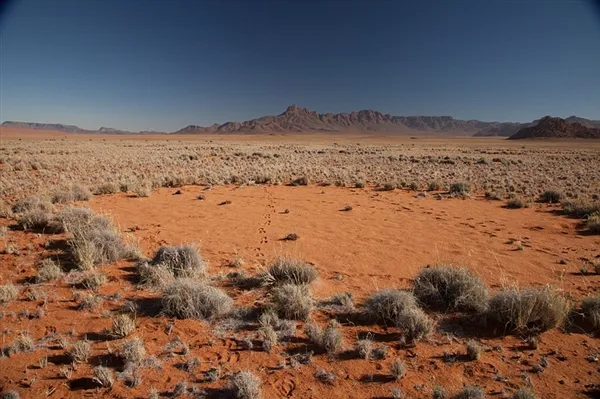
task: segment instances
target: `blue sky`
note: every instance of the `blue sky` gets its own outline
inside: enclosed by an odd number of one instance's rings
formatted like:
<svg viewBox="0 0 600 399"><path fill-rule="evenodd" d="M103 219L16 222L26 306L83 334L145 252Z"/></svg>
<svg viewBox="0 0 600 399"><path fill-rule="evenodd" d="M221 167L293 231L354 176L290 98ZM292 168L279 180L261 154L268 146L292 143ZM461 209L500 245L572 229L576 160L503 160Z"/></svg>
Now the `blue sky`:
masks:
<svg viewBox="0 0 600 399"><path fill-rule="evenodd" d="M0 18L1 120L69 123L93 129L105 126L127 129L172 131L190 124L206 125L281 113L291 103L322 112L342 112L371 108L396 115L449 115L463 119L529 121L548 114L565 117L573 114L600 120L600 16L592 1L511 0L417 1L290 1L226 0L221 1L169 0L14 0Z"/></svg>

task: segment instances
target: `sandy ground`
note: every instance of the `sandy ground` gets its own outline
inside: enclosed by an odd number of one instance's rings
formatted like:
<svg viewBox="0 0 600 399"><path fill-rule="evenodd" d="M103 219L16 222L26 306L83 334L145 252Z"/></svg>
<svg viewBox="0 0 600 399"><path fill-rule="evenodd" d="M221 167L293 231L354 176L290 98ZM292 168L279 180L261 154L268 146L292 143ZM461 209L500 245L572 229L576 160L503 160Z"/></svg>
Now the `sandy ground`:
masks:
<svg viewBox="0 0 600 399"><path fill-rule="evenodd" d="M557 215L552 207L536 205L531 209L510 210L495 201L423 198L404 191L381 192L368 189L267 186L211 188L188 186L175 196L176 189L159 189L148 198L133 198L123 194L94 197L86 206L111 215L122 231L135 237L145 255L150 256L160 246L194 242L199 244L212 276L224 275L232 270L227 264L236 257L242 257L249 274L259 273L275 256L294 256L313 262L321 275L314 285L314 297L322 298L349 290L359 304L370 292L389 287L407 288L421 267L432 264L451 263L472 269L495 291L513 282L523 287L553 284L578 299L600 289L600 275L582 274L580 268L600 256L600 236L586 235L578 227L578 221ZM247 368L262 378L264 397L322 398L327 396L353 398L391 397L391 388L400 388L406 397L429 398L435 385L443 386L448 392L455 392L465 385L480 385L490 397L510 397L515 390L530 383L540 398L574 398L593 397L594 385L600 383L600 365L587 357L600 353L600 340L580 331L552 331L542 334L538 350L527 349L519 337L474 333L466 325L455 325L453 316L434 314L439 330L428 340L409 348L400 345L392 329L343 323L346 349L351 349L357 338L370 334L378 345L388 345L388 357L383 360L364 360L345 356L335 359L316 354L311 363L291 370L286 354L307 352L308 347L299 323L297 337L270 355L260 350L260 345L249 351L236 339L255 332L214 333L214 326L191 320L174 320L143 313L138 316L136 335L143 338L149 353L161 358L163 370L144 369L142 385L131 389L118 381L111 391L94 387L90 380L92 366L102 363L119 369L111 353L121 342L104 339L100 333L112 324L104 312L118 309L127 298L152 307L158 295L134 288L132 264L125 261L103 268L110 281L98 291L105 296L119 292L120 300L105 300L100 310L84 311L74 308L71 287L63 281L39 287L50 295L43 318L24 317L19 311L36 312L37 301L27 301L25 294L2 310L3 346L25 329L38 340L54 331L69 336L72 341L86 337L93 341L93 356L89 365L79 365L69 382L57 374L64 362L63 349L43 344L34 353L20 353L0 360L0 386L16 389L25 397L147 397L151 387L167 395L180 380L218 395L226 380L203 382L203 373L217 366L226 374ZM19 247L19 254L1 254L0 283L21 281L35 274L34 261L56 252L56 248L45 243L62 237L8 230L7 237ZM452 364L443 361L444 352L464 354L464 341L473 336L487 347L479 361L467 361L460 357ZM222 283L238 305L257 305L266 300L260 293L229 287ZM407 376L397 382L388 379L388 366L397 356L407 364ZM163 347L176 337L189 344L190 354L167 355ZM336 374L336 380L330 385L315 380L314 373L319 367ZM184 372L175 366L197 355L202 363L194 372ZM531 371L544 357L549 365L540 374ZM324 324L330 315L323 309L314 318ZM281 241L288 233L298 233L298 241ZM38 360L48 355L49 365L39 369ZM340 210L347 205L353 206L351 211Z"/></svg>

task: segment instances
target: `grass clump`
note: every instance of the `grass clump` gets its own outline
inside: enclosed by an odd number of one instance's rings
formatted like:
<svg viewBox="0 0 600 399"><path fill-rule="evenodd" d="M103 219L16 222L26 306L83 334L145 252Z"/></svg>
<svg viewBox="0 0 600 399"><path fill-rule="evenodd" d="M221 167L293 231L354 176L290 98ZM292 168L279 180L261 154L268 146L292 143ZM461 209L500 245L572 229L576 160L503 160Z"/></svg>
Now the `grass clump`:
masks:
<svg viewBox="0 0 600 399"><path fill-rule="evenodd" d="M122 359L125 364L138 365L143 361L146 356L146 350L143 341L139 338L136 337L123 343L116 354Z"/></svg>
<svg viewBox="0 0 600 399"><path fill-rule="evenodd" d="M456 395L455 394L454 399L483 399L485 398L485 394L482 388L475 386L467 386Z"/></svg>
<svg viewBox="0 0 600 399"><path fill-rule="evenodd" d="M600 332L600 295L587 297L583 300L581 305L583 314L592 328L596 331Z"/></svg>
<svg viewBox="0 0 600 399"><path fill-rule="evenodd" d="M269 266L266 279L267 281L277 285L286 284L293 284L300 285L312 283L318 276L318 271L311 265L301 260L286 258L278 258Z"/></svg>
<svg viewBox="0 0 600 399"><path fill-rule="evenodd" d="M449 192L452 194L461 194L466 195L464 194L469 194L470 190L470 186L468 183L464 182L457 182L450 185Z"/></svg>
<svg viewBox="0 0 600 399"><path fill-rule="evenodd" d="M121 314L116 317L113 321L111 330L110 334L114 337L119 338L123 338L128 336L135 331L136 327L135 320L130 317L130 316L125 314Z"/></svg>
<svg viewBox="0 0 600 399"><path fill-rule="evenodd" d="M81 340L76 342L68 349L67 354L72 361L76 363L83 363L87 361L91 354L91 347L89 342Z"/></svg>
<svg viewBox="0 0 600 399"><path fill-rule="evenodd" d="M198 277L204 275L206 264L204 260L200 255L196 247L190 244L178 246L163 246L158 249L151 262L152 265L162 265L172 272L175 277Z"/></svg>
<svg viewBox="0 0 600 399"><path fill-rule="evenodd" d="M38 197L34 196L30 196L22 199L13 205L12 211L15 213L23 213L34 210L39 210L47 212L51 212L54 210L54 206L49 202Z"/></svg>
<svg viewBox="0 0 600 399"><path fill-rule="evenodd" d="M310 290L308 286L304 285L284 284L273 289L271 293L271 303L276 313L281 317L285 319L300 320L306 320L309 318L314 306L314 302Z"/></svg>
<svg viewBox="0 0 600 399"><path fill-rule="evenodd" d="M378 322L389 323L404 330L409 337L414 340L420 340L431 331L433 324L429 317L418 307L415 297L410 292L392 289L377 292L369 297L364 305L365 316L371 320Z"/></svg>
<svg viewBox="0 0 600 399"><path fill-rule="evenodd" d="M554 190L546 190L541 194L539 198L540 202L549 203L559 203L564 197L564 196L561 192Z"/></svg>
<svg viewBox="0 0 600 399"><path fill-rule="evenodd" d="M261 398L261 379L249 371L242 371L234 374L231 378L229 383L232 396L237 399L257 399Z"/></svg>
<svg viewBox="0 0 600 399"><path fill-rule="evenodd" d="M90 273L85 276L81 281L81 285L87 289L91 290L96 291L108 281L107 275L100 273Z"/></svg>
<svg viewBox="0 0 600 399"><path fill-rule="evenodd" d="M87 201L91 198L91 194L88 189L82 186L78 185L71 186L72 187L54 191L51 196L51 202L54 204L66 204L70 203L74 201Z"/></svg>
<svg viewBox="0 0 600 399"><path fill-rule="evenodd" d="M587 229L592 233L596 234L600 234L600 211L592 214L587 218L586 225Z"/></svg>
<svg viewBox="0 0 600 399"><path fill-rule="evenodd" d="M0 285L0 304L5 304L14 300L18 297L20 291L19 287L13 284L6 284L4 285Z"/></svg>
<svg viewBox="0 0 600 399"><path fill-rule="evenodd" d="M406 368L404 363L399 359L395 359L390 365L389 367L390 373L392 376L393 380L398 380L402 378L406 373Z"/></svg>
<svg viewBox="0 0 600 399"><path fill-rule="evenodd" d="M580 200L576 201L565 201L562 203L563 209L563 213L572 217L584 219L596 213L600 212L600 203L595 203L584 200Z"/></svg>
<svg viewBox="0 0 600 399"><path fill-rule="evenodd" d="M39 268L36 276L35 277L35 283L41 283L46 282L57 279L62 276L62 270L55 262L48 258L42 261Z"/></svg>
<svg viewBox="0 0 600 399"><path fill-rule="evenodd" d="M21 398L19 393L17 391L11 390L7 390L9 391L2 391L0 394L0 399L19 399Z"/></svg>
<svg viewBox="0 0 600 399"><path fill-rule="evenodd" d="M469 340L466 344L466 353L468 358L473 361L479 359L481 355L481 346L477 342L473 340Z"/></svg>
<svg viewBox="0 0 600 399"><path fill-rule="evenodd" d="M424 268L417 276L414 282L414 294L420 302L432 308L447 310L466 311L480 311L485 310L488 297L488 293L487 289L481 280L472 272L466 269L443 265L440 265L432 267Z"/></svg>
<svg viewBox="0 0 600 399"><path fill-rule="evenodd" d="M568 316L570 309L570 305L568 300L558 294L555 289L549 287L521 290L516 287L512 287L502 291L490 299L488 312L489 318L505 328L512 331L545 331L562 325Z"/></svg>
<svg viewBox="0 0 600 399"><path fill-rule="evenodd" d="M164 313L171 316L183 319L213 319L224 315L230 311L232 307L233 301L227 294L216 288L192 279L182 278L175 281L166 287L163 291L163 295L161 301Z"/></svg>
<svg viewBox="0 0 600 399"><path fill-rule="evenodd" d="M339 323L335 320L331 320L323 330L315 323L308 323L305 327L305 332L311 343L317 346L321 350L332 356L340 352L343 346L343 336L341 332Z"/></svg>
<svg viewBox="0 0 600 399"><path fill-rule="evenodd" d="M515 399L536 399L536 396L530 389L523 387L516 391L512 398Z"/></svg>
<svg viewBox="0 0 600 399"><path fill-rule="evenodd" d="M507 203L506 207L510 209L516 209L525 208L529 207L529 203L525 200L519 197L515 197L508 200Z"/></svg>
<svg viewBox="0 0 600 399"><path fill-rule="evenodd" d="M94 381L100 386L108 388L113 386L114 382L113 373L109 368L102 366L96 366L92 372L94 376Z"/></svg>
<svg viewBox="0 0 600 399"><path fill-rule="evenodd" d="M52 220L51 214L46 211L39 209L34 209L24 212L18 219L18 223L21 228L25 230L42 230L48 227Z"/></svg>

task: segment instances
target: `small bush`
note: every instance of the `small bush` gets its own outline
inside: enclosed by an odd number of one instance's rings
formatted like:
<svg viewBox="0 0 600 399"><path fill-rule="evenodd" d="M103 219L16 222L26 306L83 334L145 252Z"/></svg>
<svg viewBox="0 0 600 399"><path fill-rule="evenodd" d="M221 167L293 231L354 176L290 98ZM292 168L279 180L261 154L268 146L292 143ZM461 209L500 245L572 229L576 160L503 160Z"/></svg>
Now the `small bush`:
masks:
<svg viewBox="0 0 600 399"><path fill-rule="evenodd" d="M15 285L11 284L8 284L4 285L0 285L0 304L4 304L12 301L16 299L20 292L20 288Z"/></svg>
<svg viewBox="0 0 600 399"><path fill-rule="evenodd" d="M18 201L13 207L12 210L15 213L22 213L34 210L39 210L47 212L50 212L54 210L53 205L45 200L43 200L38 197L33 196L31 197L27 197Z"/></svg>
<svg viewBox="0 0 600 399"><path fill-rule="evenodd" d="M20 399L20 394L16 391L10 390L6 390L8 391L2 391L0 394L0 399Z"/></svg>
<svg viewBox="0 0 600 399"><path fill-rule="evenodd" d="M135 321L129 316L124 314L120 314L114 319L112 324L111 335L118 338L122 338L126 337L135 331L136 327Z"/></svg>
<svg viewBox="0 0 600 399"><path fill-rule="evenodd" d="M114 383L113 373L109 368L102 366L97 366L93 369L94 381L103 387L112 387Z"/></svg>
<svg viewBox="0 0 600 399"><path fill-rule="evenodd" d="M262 346L265 352L270 353L274 346L278 344L278 335L273 326L269 325L262 325L259 331L262 339Z"/></svg>
<svg viewBox="0 0 600 399"><path fill-rule="evenodd" d="M559 203L563 198L564 197L562 193L554 190L546 190L541 194L540 199L539 197L540 202L549 203Z"/></svg>
<svg viewBox="0 0 600 399"><path fill-rule="evenodd" d="M469 194L470 190L470 187L468 183L464 182L458 182L450 185L449 192L452 194Z"/></svg>
<svg viewBox="0 0 600 399"><path fill-rule="evenodd" d="M62 276L62 269L54 262L48 258L42 261L39 268L36 276L35 277L35 282L40 283L46 282L57 279Z"/></svg>
<svg viewBox="0 0 600 399"><path fill-rule="evenodd" d="M196 247L190 244L178 246L163 246L158 249L151 262L153 266L161 265L165 267L176 277L199 277L204 275L206 264L204 260L200 255Z"/></svg>
<svg viewBox="0 0 600 399"><path fill-rule="evenodd" d="M438 181L432 181L428 183L427 191L438 191L442 190L442 184Z"/></svg>
<svg viewBox="0 0 600 399"><path fill-rule="evenodd" d="M587 218L586 225L587 229L592 233L596 234L600 234L600 212L595 212Z"/></svg>
<svg viewBox="0 0 600 399"><path fill-rule="evenodd" d="M292 180L291 185L296 186L304 186L308 185L308 179L306 176L302 176Z"/></svg>
<svg viewBox="0 0 600 399"><path fill-rule="evenodd" d="M303 261L294 259L284 258L278 258L268 267L267 281L277 284L295 284L297 285L310 284L317 278L318 274L317 270L311 265Z"/></svg>
<svg viewBox="0 0 600 399"><path fill-rule="evenodd" d="M475 386L467 386L456 395L455 394L454 399L483 399L485 398L485 394L483 390L479 387Z"/></svg>
<svg viewBox="0 0 600 399"><path fill-rule="evenodd" d="M488 297L488 293L487 289L481 280L473 273L466 269L442 265L425 268L418 275L414 282L414 295L423 303L430 307L440 309L448 310L471 311L480 311L485 310Z"/></svg>
<svg viewBox="0 0 600 399"><path fill-rule="evenodd" d="M563 209L563 213L572 217L579 218L583 219L588 217L595 213L600 212L600 203L593 203L588 201L582 200L577 201L566 201L562 203Z"/></svg>
<svg viewBox="0 0 600 399"><path fill-rule="evenodd" d="M165 265L152 265L145 261L137 263L136 270L139 277L139 284L143 287L151 287L164 288L174 282L175 278L172 272Z"/></svg>
<svg viewBox="0 0 600 399"><path fill-rule="evenodd" d="M55 204L66 204L70 203L74 201L88 201L91 197L91 193L83 186L76 185L69 188L58 190L53 192L51 198L51 202Z"/></svg>
<svg viewBox="0 0 600 399"><path fill-rule="evenodd" d="M110 183L104 183L96 187L94 191L95 196L96 195L101 195L114 194L120 191L120 187L117 184L108 182Z"/></svg>
<svg viewBox="0 0 600 399"><path fill-rule="evenodd" d="M236 373L232 376L230 381L231 391L234 397L238 399L257 399L261 398L261 379L249 371L243 371Z"/></svg>
<svg viewBox="0 0 600 399"><path fill-rule="evenodd" d="M67 352L67 354L72 361L76 363L82 363L86 362L91 354L91 347L88 341L77 341L71 346Z"/></svg>
<svg viewBox="0 0 600 399"><path fill-rule="evenodd" d="M35 209L26 212L21 215L18 220L18 224L25 230L40 230L44 229L48 227L51 221L51 215L46 211L39 209Z"/></svg>
<svg viewBox="0 0 600 399"><path fill-rule="evenodd" d="M522 387L518 391L517 390L513 396L513 399L536 399L535 395L532 391L527 388Z"/></svg>
<svg viewBox="0 0 600 399"><path fill-rule="evenodd" d="M466 350L467 356L470 360L474 361L479 359L481 355L481 347L477 342L473 340L469 340L466 344Z"/></svg>
<svg viewBox="0 0 600 399"><path fill-rule="evenodd" d="M123 360L125 364L139 365L144 359L146 355L146 350L143 341L139 338L136 337L123 343L119 349L117 355Z"/></svg>
<svg viewBox="0 0 600 399"><path fill-rule="evenodd" d="M562 325L569 313L570 307L569 302L563 297L557 294L555 290L549 287L534 289L520 290L516 287L512 287L501 292L490 299L488 313L490 319L510 330L523 331L533 330L536 331L543 331L557 327Z"/></svg>
<svg viewBox="0 0 600 399"><path fill-rule="evenodd" d="M311 343L312 343L322 350L330 355L334 355L341 351L343 344L343 336L339 328L339 323L335 320L331 320L323 331L316 323L308 323L305 328L305 332Z"/></svg>
<svg viewBox="0 0 600 399"><path fill-rule="evenodd" d="M390 289L381 291L374 294L368 298L364 305L365 314L369 319L379 322L390 323L404 330L412 340L418 340L422 338L431 331L433 323L425 313L417 306L415 297L410 293L403 291Z"/></svg>
<svg viewBox="0 0 600 399"><path fill-rule="evenodd" d="M390 374L392 375L393 379L398 380L404 376L406 372L406 368L404 364L401 360L397 359L389 365Z"/></svg>
<svg viewBox="0 0 600 399"><path fill-rule="evenodd" d="M89 310L93 309L101 304L103 300L100 296L93 294L89 294L79 302L78 307L78 309L85 310Z"/></svg>
<svg viewBox="0 0 600 399"><path fill-rule="evenodd" d="M81 283L86 289L90 289L96 291L103 285L108 281L106 275L99 273L90 273L85 276L81 282Z"/></svg>
<svg viewBox="0 0 600 399"><path fill-rule="evenodd" d="M168 315L184 319L190 318L195 319L213 319L224 315L230 311L232 307L233 301L226 293L214 287L189 279L178 279L164 289L161 301L164 312Z"/></svg>
<svg viewBox="0 0 600 399"><path fill-rule="evenodd" d="M373 349L373 341L369 339L361 339L363 340L358 340L355 347L355 352L360 358L365 359L367 360L371 358L371 354Z"/></svg>
<svg viewBox="0 0 600 399"><path fill-rule="evenodd" d="M286 319L301 320L308 320L313 309L314 303L308 286L302 285L285 284L274 288L271 294L271 302L276 313L281 317Z"/></svg>
<svg viewBox="0 0 600 399"><path fill-rule="evenodd" d="M600 331L600 296L586 297L582 302L582 311L587 320L591 326L595 331Z"/></svg>
<svg viewBox="0 0 600 399"><path fill-rule="evenodd" d="M516 209L525 208L529 207L529 203L523 199L519 197L515 197L510 199L507 201L507 208L512 209Z"/></svg>
<svg viewBox="0 0 600 399"><path fill-rule="evenodd" d="M323 383L332 385L335 382L336 376L333 372L327 372L326 370L322 369L318 369L315 373L315 378L316 378Z"/></svg>
<svg viewBox="0 0 600 399"><path fill-rule="evenodd" d="M134 189L134 193L136 197L141 198L145 198L151 196L152 192L152 187L148 184L138 184Z"/></svg>

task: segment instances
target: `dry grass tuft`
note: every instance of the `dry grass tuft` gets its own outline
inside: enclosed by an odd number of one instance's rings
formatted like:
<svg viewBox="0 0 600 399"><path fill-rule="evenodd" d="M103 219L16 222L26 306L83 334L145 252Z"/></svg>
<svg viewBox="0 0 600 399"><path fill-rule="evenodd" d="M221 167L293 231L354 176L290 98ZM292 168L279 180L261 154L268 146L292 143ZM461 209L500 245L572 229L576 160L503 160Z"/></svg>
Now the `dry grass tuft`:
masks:
<svg viewBox="0 0 600 399"><path fill-rule="evenodd" d="M489 307L488 314L490 319L503 326L505 329L517 331L545 331L563 325L570 311L570 305L568 300L558 294L556 290L550 287L521 290L516 286L504 290L491 298L489 302Z"/></svg>
<svg viewBox="0 0 600 399"><path fill-rule="evenodd" d="M540 202L551 203L557 203L561 202L564 197L564 196L561 192L554 190L546 190L541 194L540 199L539 197Z"/></svg>
<svg viewBox="0 0 600 399"><path fill-rule="evenodd" d="M534 393L529 389L523 387L516 391L512 398L515 399L536 399L536 397Z"/></svg>
<svg viewBox="0 0 600 399"><path fill-rule="evenodd" d="M109 368L102 366L97 366L92 370L94 377L94 381L100 385L100 386L108 388L113 386L114 382L113 373Z"/></svg>
<svg viewBox="0 0 600 399"><path fill-rule="evenodd" d="M311 284L318 276L318 271L311 265L301 260L279 257L269 266L266 278L267 281L277 285L286 284L293 284L300 285Z"/></svg>
<svg viewBox="0 0 600 399"><path fill-rule="evenodd" d="M310 316L314 306L314 302L309 287L305 285L284 284L273 289L271 293L271 302L276 313L281 317L286 319L301 320L307 320Z"/></svg>
<svg viewBox="0 0 600 399"><path fill-rule="evenodd" d="M35 282L40 283L46 282L60 278L62 275L62 269L53 261L49 258L42 260L39 268L36 276L35 277Z"/></svg>
<svg viewBox="0 0 600 399"><path fill-rule="evenodd" d="M399 359L395 359L390 365L389 367L390 373L392 376L394 380L398 380L405 376L406 372L406 367L404 363Z"/></svg>
<svg viewBox="0 0 600 399"><path fill-rule="evenodd" d="M126 364L138 365L142 363L142 362L146 356L146 350L143 341L137 337L124 342L121 346L118 351L118 355L124 362Z"/></svg>
<svg viewBox="0 0 600 399"><path fill-rule="evenodd" d="M20 290L18 286L11 284L6 284L4 285L0 285L0 304L5 304L14 300L19 296Z"/></svg>
<svg viewBox="0 0 600 399"><path fill-rule="evenodd" d="M239 399L261 399L261 379L249 371L241 371L233 375L230 380L230 389L234 398Z"/></svg>
<svg viewBox="0 0 600 399"><path fill-rule="evenodd" d="M472 272L466 269L443 265L429 267L424 269L419 273L414 282L414 295L424 304L432 308L447 310L470 311L484 311L487 305L488 293L487 289L481 280Z"/></svg>
<svg viewBox="0 0 600 399"><path fill-rule="evenodd" d="M78 341L71 345L71 347L67 350L67 354L72 361L76 363L86 363L91 354L91 347L88 341L83 341Z"/></svg>
<svg viewBox="0 0 600 399"><path fill-rule="evenodd" d="M404 330L410 339L415 340L419 340L426 336L432 329L433 323L429 318L417 305L415 297L410 293L405 291L389 289L378 292L370 296L364 304L364 312L366 317L373 321L377 322L390 323L395 326Z"/></svg>
<svg viewBox="0 0 600 399"><path fill-rule="evenodd" d="M335 320L331 320L323 330L315 323L308 323L305 327L305 332L309 340L321 350L332 356L338 353L342 350L344 342L339 323Z"/></svg>
<svg viewBox="0 0 600 399"><path fill-rule="evenodd" d="M466 344L466 353L468 358L473 361L475 360L479 360L481 353L482 348L481 347L477 342L473 340L469 340Z"/></svg>
<svg viewBox="0 0 600 399"><path fill-rule="evenodd" d="M600 295L587 297L583 300L581 305L583 313L589 323L594 330L600 332Z"/></svg>
<svg viewBox="0 0 600 399"><path fill-rule="evenodd" d="M134 332L136 328L135 320L130 317L130 316L125 314L121 314L116 317L113 321L111 330L110 334L114 337L119 338L123 338L128 336Z"/></svg>
<svg viewBox="0 0 600 399"><path fill-rule="evenodd" d="M600 234L600 211L594 213L589 216L588 217L586 221L586 226L589 231L594 234Z"/></svg>
<svg viewBox="0 0 600 399"><path fill-rule="evenodd" d="M455 394L454 399L483 399L485 398L485 394L482 388L475 386L467 386L456 395Z"/></svg>
<svg viewBox="0 0 600 399"><path fill-rule="evenodd" d="M203 283L198 282L192 279L178 279L165 288L161 300L163 311L167 315L184 319L214 319L225 315L231 310L233 301L227 294L216 288Z"/></svg>
<svg viewBox="0 0 600 399"><path fill-rule="evenodd" d="M161 265L165 267L176 277L199 277L204 275L206 263L199 253L196 247L190 244L178 246L163 246L158 249L151 262L152 266Z"/></svg>

